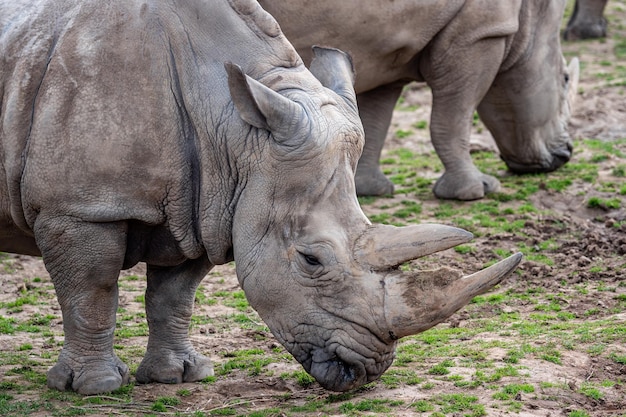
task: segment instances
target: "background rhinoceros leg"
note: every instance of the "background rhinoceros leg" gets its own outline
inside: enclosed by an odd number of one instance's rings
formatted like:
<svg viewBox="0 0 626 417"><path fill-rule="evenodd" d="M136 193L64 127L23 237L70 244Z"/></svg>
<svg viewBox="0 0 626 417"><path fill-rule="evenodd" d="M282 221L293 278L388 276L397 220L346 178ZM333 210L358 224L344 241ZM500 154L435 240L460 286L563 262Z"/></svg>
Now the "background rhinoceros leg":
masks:
<svg viewBox="0 0 626 417"><path fill-rule="evenodd" d="M563 34L564 39L570 41L582 39L598 38L605 37L607 33L607 19L603 16L605 7L609 0L577 0L572 15L569 20L566 28Z"/></svg>
<svg viewBox="0 0 626 417"><path fill-rule="evenodd" d="M128 367L113 353L113 340L118 299L117 279L124 259L125 250L126 226L122 223L85 223L71 217L56 217L46 220L41 214L35 224L35 235L46 267L50 274L63 313L64 345L56 365L49 370L47 377L48 387L60 390L72 389L82 394L95 394L113 391L129 381Z"/></svg>
<svg viewBox="0 0 626 417"><path fill-rule="evenodd" d="M463 48L448 51L456 58L438 61L434 59L430 67L425 69L425 77L434 94L431 115L431 139L434 147L445 168L445 172L437 181L433 190L436 197L444 199L472 200L482 198L487 193L496 191L499 187L499 181L495 178L479 171L472 161L469 144L473 114L478 104L488 90L495 77L504 53L504 41L496 39L485 39Z"/></svg>
<svg viewBox="0 0 626 417"><path fill-rule="evenodd" d="M362 155L359 160L355 178L357 194L363 196L372 195L372 196L393 194L394 188L393 183L380 171L379 162L381 154L392 117L395 105L402 91L403 83L398 83L379 87L356 96L365 134L365 143Z"/></svg>
<svg viewBox="0 0 626 417"><path fill-rule="evenodd" d="M136 373L137 382L146 383L153 381L167 383L194 382L213 375L213 368L209 359L194 350L189 339L188 332L193 308L196 289L211 267L207 257L203 257L195 260L189 260L175 267L160 267L149 265L147 274L148 282L146 293L146 310L149 327L149 339L146 353Z"/></svg>

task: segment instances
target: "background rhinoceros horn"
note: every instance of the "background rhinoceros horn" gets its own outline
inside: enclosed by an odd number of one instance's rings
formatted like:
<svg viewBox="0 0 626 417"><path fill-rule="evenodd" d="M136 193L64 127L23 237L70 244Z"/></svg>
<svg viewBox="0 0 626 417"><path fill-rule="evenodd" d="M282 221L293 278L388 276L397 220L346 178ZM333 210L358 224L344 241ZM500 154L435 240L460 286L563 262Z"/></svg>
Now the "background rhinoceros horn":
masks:
<svg viewBox="0 0 626 417"><path fill-rule="evenodd" d="M508 275L514 271L522 259L522 253L517 253L486 269L465 277L461 277L459 272L446 268L429 271L417 271L410 273L402 273L398 271L394 271L385 277L384 282L385 299L384 310L390 336L394 339L419 333L428 329L443 321L471 301L473 297L484 293L492 288Z"/></svg>
<svg viewBox="0 0 626 417"><path fill-rule="evenodd" d="M568 94L567 98L569 104L570 112L572 112L577 94L578 85L579 81L580 67L578 58L574 57L570 62L568 66L569 81Z"/></svg>
<svg viewBox="0 0 626 417"><path fill-rule="evenodd" d="M371 225L356 243L354 253L359 262L366 264L374 268L383 268L387 269L395 267L405 262L453 247L470 241L473 237L471 233L459 228L436 224L420 224L402 227L398 227L387 225Z"/></svg>
<svg viewBox="0 0 626 417"><path fill-rule="evenodd" d="M228 84L232 99L243 120L255 127L272 131L279 138L290 138L300 125L307 118L303 108L297 103L267 87L244 73L241 67L232 63L225 63L225 67L228 74Z"/></svg>
<svg viewBox="0 0 626 417"><path fill-rule="evenodd" d="M355 77L355 73L351 57L346 53L337 49L317 46L312 46L314 57L310 65L310 70L323 86L332 90L345 100L349 104L353 107L356 105L356 96L353 87Z"/></svg>

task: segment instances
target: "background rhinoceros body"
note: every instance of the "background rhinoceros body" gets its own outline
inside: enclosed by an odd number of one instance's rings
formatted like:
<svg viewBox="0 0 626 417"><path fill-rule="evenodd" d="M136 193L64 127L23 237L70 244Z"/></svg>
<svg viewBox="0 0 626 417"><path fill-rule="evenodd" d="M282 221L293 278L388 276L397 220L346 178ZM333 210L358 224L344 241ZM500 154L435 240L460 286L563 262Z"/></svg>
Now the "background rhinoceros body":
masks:
<svg viewBox="0 0 626 417"><path fill-rule="evenodd" d="M371 226L358 205L353 177L363 140L353 87L353 71L348 57L338 50L318 49L309 72L274 20L253 0L204 1L200 0L116 1L66 0L34 1L0 0L0 250L42 256L54 284L63 315L64 345L56 365L47 373L49 387L89 394L111 391L129 380L129 369L113 352L119 271L142 261L147 263L146 313L149 326L148 349L135 375L139 382L180 382L200 380L213 372L209 359L194 350L187 336L196 288L213 265L236 260L238 277L249 301L280 341L324 387L347 390L378 377L392 362L396 338L437 324L480 293L495 285L519 263L519 255L464 279L436 282L437 276L422 277L419 289L409 277L393 268L404 261L467 241L470 233L443 226Z"/></svg>
<svg viewBox="0 0 626 417"><path fill-rule="evenodd" d="M506 2L494 2L477 0L421 1L402 0L390 2L375 0L344 1L322 0L314 4L301 0L260 0L261 5L277 19L287 37L307 62L311 57L308 50L312 44L334 46L349 52L353 57L357 74L356 85L359 108L366 135L366 143L357 171L357 193L364 195L378 195L393 192L393 186L379 170L378 163L395 104L404 86L411 81L424 81L432 88L433 102L430 128L432 142L445 167L445 172L434 187L434 193L440 198L477 199L498 188L499 183L495 178L481 173L473 164L469 154L469 138L472 116L476 109L496 140L502 157L514 172L542 172L556 169L569 159L572 145L566 129L570 109L567 100L569 74L560 50L559 31L565 1L521 0Z"/></svg>

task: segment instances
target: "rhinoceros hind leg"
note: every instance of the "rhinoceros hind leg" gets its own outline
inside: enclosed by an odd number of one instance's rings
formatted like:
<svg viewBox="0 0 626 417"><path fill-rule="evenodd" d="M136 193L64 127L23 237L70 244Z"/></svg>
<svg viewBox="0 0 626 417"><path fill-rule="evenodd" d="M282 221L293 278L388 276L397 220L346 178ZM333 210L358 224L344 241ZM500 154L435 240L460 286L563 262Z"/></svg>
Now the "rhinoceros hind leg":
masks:
<svg viewBox="0 0 626 417"><path fill-rule="evenodd" d="M48 387L60 390L73 390L83 394L97 394L113 391L129 381L128 367L113 353L113 342L118 296L117 279L125 256L126 223L95 223L83 222L74 217L51 216L41 213L34 224L35 237L52 280L63 315L64 343L57 364L48 371Z"/></svg>
<svg viewBox="0 0 626 417"><path fill-rule="evenodd" d="M379 162L381 154L393 114L394 107L402 91L404 82L381 86L369 91L357 95L359 114L362 120L365 136L365 142L362 154L359 160L355 176L356 190L358 196L373 196L392 195L394 191L394 184L380 171Z"/></svg>
<svg viewBox="0 0 626 417"><path fill-rule="evenodd" d="M197 381L214 374L210 359L195 351L190 342L188 333L194 302L196 289L211 267L207 257L195 260L189 260L175 267L158 267L148 264L148 285L146 293L146 310L149 327L149 338L147 351L136 373L136 378L139 383L159 382L164 383L177 383Z"/></svg>
<svg viewBox="0 0 626 417"><path fill-rule="evenodd" d="M487 194L497 191L500 185L499 180L489 175L477 171L470 174L465 172L455 173L446 172L437 180L433 189L435 196L441 199L474 200L482 198Z"/></svg>

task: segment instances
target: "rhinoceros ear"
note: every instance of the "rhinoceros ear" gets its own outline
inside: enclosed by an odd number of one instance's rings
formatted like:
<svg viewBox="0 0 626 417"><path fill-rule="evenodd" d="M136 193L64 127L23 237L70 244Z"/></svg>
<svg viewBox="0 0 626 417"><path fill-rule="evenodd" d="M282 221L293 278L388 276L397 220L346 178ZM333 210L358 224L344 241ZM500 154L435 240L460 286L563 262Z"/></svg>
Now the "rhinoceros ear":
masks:
<svg viewBox="0 0 626 417"><path fill-rule="evenodd" d="M332 90L345 100L350 106L356 109L356 98L354 89L355 73L351 57L346 53L337 49L317 46L313 46L314 57L310 66L310 70L323 86Z"/></svg>
<svg viewBox="0 0 626 417"><path fill-rule="evenodd" d="M229 88L232 99L243 120L255 127L272 131L280 137L289 138L305 117L305 112L300 105L265 86L244 73L240 66L226 62L225 67L227 71Z"/></svg>

